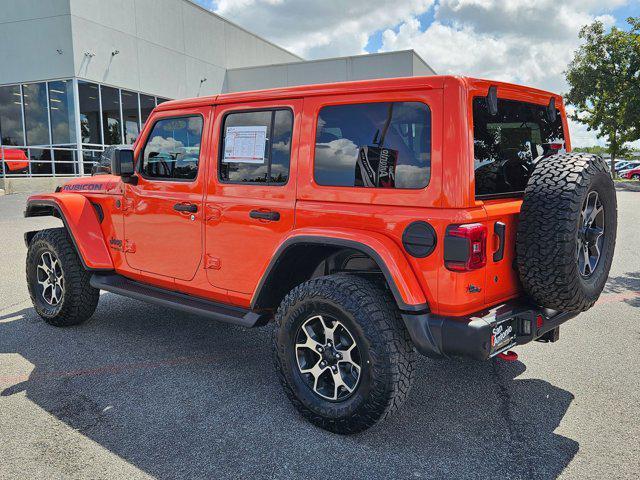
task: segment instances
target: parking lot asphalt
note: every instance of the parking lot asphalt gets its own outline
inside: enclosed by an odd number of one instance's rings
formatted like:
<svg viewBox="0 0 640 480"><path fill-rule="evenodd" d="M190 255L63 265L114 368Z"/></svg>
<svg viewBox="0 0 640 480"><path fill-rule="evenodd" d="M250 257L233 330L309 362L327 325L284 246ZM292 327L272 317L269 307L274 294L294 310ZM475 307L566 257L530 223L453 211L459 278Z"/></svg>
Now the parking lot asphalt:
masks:
<svg viewBox="0 0 640 480"><path fill-rule="evenodd" d="M420 357L415 385L405 405L394 417L359 435L342 437L318 429L301 419L285 397L275 375L271 357L270 327L246 330L104 293L94 317L83 326L60 329L45 325L32 310L25 283L23 232L57 225L55 218L23 219L25 195L0 196L0 478L307 478L312 479L365 478L543 478L638 478L640 463L640 193L618 191L619 223L616 254L608 284L597 306L561 327L561 340L554 344L534 343L518 348L519 362L435 361Z"/></svg>

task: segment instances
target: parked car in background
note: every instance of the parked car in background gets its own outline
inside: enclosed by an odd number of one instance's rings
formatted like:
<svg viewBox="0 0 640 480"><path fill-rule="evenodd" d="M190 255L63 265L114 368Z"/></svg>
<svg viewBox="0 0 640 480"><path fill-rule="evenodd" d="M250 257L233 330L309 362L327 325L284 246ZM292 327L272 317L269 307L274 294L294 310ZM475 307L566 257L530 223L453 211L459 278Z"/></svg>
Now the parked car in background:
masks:
<svg viewBox="0 0 640 480"><path fill-rule="evenodd" d="M0 176L4 171L4 174L15 174L27 172L30 164L24 151L19 149L4 149L0 151L0 160L5 165L0 165Z"/></svg>
<svg viewBox="0 0 640 480"><path fill-rule="evenodd" d="M615 170L615 171L619 174L624 171L629 170L640 167L640 161L623 161L616 163Z"/></svg>
<svg viewBox="0 0 640 480"><path fill-rule="evenodd" d="M640 165L632 169L626 170L622 172L618 175L622 178L636 180L640 180Z"/></svg>

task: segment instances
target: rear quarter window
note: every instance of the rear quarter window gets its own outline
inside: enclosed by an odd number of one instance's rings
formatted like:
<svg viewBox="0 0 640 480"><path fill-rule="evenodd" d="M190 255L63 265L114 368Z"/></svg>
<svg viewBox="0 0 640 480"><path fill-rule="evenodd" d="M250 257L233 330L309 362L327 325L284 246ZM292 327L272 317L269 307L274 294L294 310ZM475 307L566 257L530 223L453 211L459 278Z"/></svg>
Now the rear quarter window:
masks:
<svg viewBox="0 0 640 480"><path fill-rule="evenodd" d="M373 188L418 189L428 186L430 176L431 154L431 113L428 105L418 102L383 102L328 106L324 107L319 112L315 144L314 177L319 185Z"/></svg>

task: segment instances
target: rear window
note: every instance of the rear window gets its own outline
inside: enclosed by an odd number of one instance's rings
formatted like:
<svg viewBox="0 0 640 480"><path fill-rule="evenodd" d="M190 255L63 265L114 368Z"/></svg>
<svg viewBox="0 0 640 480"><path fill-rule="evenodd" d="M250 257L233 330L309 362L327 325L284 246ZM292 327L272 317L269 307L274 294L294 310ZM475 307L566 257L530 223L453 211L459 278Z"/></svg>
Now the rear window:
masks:
<svg viewBox="0 0 640 480"><path fill-rule="evenodd" d="M565 147L561 113L557 110L553 121L548 118L547 106L498 98L498 114L490 115L485 97L476 97L473 102L474 151L475 171L475 196L487 196L516 194L523 191L536 163L548 155L564 151Z"/></svg>
<svg viewBox="0 0 640 480"><path fill-rule="evenodd" d="M428 106L418 102L382 102L329 106L322 108L319 114L316 136L314 172L316 182L320 185L377 188L420 189L426 187L429 181L431 153L431 114Z"/></svg>

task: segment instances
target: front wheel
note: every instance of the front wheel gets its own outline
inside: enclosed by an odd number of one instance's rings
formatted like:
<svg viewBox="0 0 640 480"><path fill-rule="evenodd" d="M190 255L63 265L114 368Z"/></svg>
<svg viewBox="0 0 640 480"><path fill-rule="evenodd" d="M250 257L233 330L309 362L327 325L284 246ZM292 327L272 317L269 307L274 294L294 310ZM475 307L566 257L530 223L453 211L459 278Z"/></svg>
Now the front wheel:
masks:
<svg viewBox="0 0 640 480"><path fill-rule="evenodd" d="M305 418L321 428L340 434L356 433L365 430L397 409L407 397L414 376L415 352L409 336L403 324L393 298L372 282L352 275L332 275L313 279L298 286L287 295L277 312L274 339L275 363L283 386L290 400Z"/></svg>
<svg viewBox="0 0 640 480"><path fill-rule="evenodd" d="M35 310L44 321L55 326L66 326L77 325L89 319L95 311L99 298L99 290L90 286L90 273L82 265L66 229L62 228L42 230L36 234L29 244L26 265L26 274L29 293Z"/></svg>

